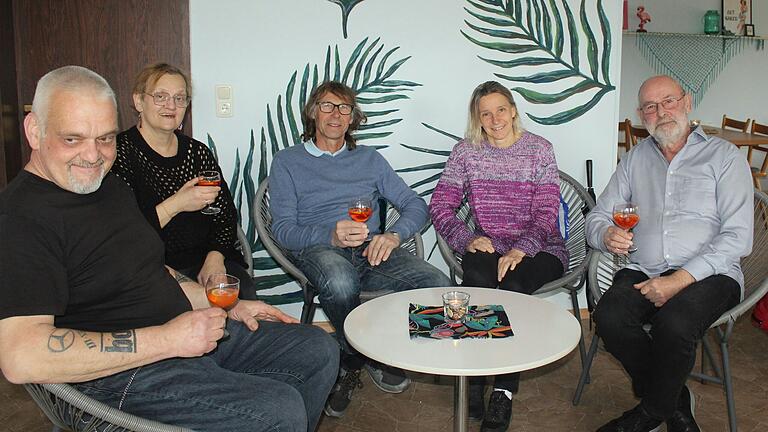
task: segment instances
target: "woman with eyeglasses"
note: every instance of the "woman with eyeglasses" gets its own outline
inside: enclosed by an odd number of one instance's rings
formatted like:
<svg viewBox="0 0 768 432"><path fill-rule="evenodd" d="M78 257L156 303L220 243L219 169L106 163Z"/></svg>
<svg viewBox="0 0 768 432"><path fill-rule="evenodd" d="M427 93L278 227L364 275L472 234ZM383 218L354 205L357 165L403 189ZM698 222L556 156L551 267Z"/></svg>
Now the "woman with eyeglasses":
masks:
<svg viewBox="0 0 768 432"><path fill-rule="evenodd" d="M495 288L527 294L531 294L547 283L561 277L568 263L568 254L558 226L560 203L559 175L552 144L544 138L524 130L520 121L520 115L510 91L498 82L488 80L473 91L469 106L469 119L465 139L455 145L432 196L429 208L435 230L453 249L462 255L463 286ZM518 391L520 373L497 375L487 407L484 411L484 393L485 377L471 378L469 382L469 418L482 419L481 432L502 432L508 429L512 410L512 395ZM476 227L473 231L456 213L464 199L468 200Z"/></svg>
<svg viewBox="0 0 768 432"><path fill-rule="evenodd" d="M227 273L240 278L240 299L256 299L255 285L247 272L243 256L235 247L237 240L237 212L226 183L222 180L219 186L199 186L202 171L214 171L221 176L221 169L211 151L202 143L180 132L182 122L191 99L191 84L185 73L175 66L163 63L146 66L138 75L133 86L133 103L138 115L137 125L119 134L117 138L117 156L112 171L133 189L139 206L148 221L158 232L166 245L166 264L203 285L210 274ZM221 210L215 214L205 214L200 211L210 205Z"/></svg>

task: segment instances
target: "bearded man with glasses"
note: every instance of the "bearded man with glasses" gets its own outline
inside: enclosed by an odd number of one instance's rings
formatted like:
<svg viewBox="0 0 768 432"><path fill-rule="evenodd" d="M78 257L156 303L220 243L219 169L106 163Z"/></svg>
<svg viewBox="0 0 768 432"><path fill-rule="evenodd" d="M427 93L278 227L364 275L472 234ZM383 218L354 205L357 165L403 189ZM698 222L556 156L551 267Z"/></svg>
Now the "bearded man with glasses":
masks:
<svg viewBox="0 0 768 432"><path fill-rule="evenodd" d="M696 344L710 325L723 313L737 304L743 294L744 280L739 260L752 251L753 197L750 169L745 158L734 145L715 136L708 136L700 126L692 127L688 115L691 109L691 97L669 76L656 76L645 81L639 91L638 113L650 134L622 158L616 170L587 219L587 236L591 246L605 252L629 255L630 264L615 274L612 286L600 299L594 314L598 334L604 341L607 350L619 360L631 378L633 391L641 400L640 404L600 428L598 432L618 431L655 432L665 421L669 432L700 431L693 416L694 396L685 383L695 363ZM633 233L615 227L612 218L613 205L627 202L637 203L640 220ZM649 335L643 328L644 324L652 324ZM634 244L638 251L629 251Z"/></svg>
<svg viewBox="0 0 768 432"><path fill-rule="evenodd" d="M401 370L375 363L358 353L345 342L343 325L346 317L359 303L360 291L390 290L401 291L410 289L451 285L450 280L436 268L399 247L401 241L410 237L424 227L428 218L427 204L396 173L380 153L371 147L357 145L353 133L367 119L356 101L355 91L341 83L330 81L322 84L313 91L302 112L303 142L278 152L272 162L269 179L273 234L278 242L291 253L293 260L319 292L320 305L334 327L342 350L342 362L337 384L325 408L325 414L335 417L343 415L351 399L353 390L360 386L359 373L364 366L376 385L385 392L400 393L408 387L410 381ZM349 202L357 198L371 199L373 216L378 214L378 198L384 198L399 211L400 217L388 232L382 232L376 216L364 222L353 221L348 214Z"/></svg>

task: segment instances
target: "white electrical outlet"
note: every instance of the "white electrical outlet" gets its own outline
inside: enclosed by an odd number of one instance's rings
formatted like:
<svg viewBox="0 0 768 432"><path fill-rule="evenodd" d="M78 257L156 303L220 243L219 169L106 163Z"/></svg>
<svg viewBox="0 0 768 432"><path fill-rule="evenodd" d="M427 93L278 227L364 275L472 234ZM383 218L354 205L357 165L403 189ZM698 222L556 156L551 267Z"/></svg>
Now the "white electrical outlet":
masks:
<svg viewBox="0 0 768 432"><path fill-rule="evenodd" d="M215 85L216 107L216 116L222 118L233 117L233 90L231 85Z"/></svg>

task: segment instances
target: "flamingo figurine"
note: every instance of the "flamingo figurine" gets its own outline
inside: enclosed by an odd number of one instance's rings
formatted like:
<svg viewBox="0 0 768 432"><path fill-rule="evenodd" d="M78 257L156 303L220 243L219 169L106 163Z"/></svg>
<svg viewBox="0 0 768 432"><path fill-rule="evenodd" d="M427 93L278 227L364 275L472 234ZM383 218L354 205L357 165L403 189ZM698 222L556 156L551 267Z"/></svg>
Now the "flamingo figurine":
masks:
<svg viewBox="0 0 768 432"><path fill-rule="evenodd" d="M649 22L651 22L651 17L649 13L645 11L645 6L638 6L636 10L637 11L636 16L639 18L640 22L637 32L648 32L644 29L644 25Z"/></svg>

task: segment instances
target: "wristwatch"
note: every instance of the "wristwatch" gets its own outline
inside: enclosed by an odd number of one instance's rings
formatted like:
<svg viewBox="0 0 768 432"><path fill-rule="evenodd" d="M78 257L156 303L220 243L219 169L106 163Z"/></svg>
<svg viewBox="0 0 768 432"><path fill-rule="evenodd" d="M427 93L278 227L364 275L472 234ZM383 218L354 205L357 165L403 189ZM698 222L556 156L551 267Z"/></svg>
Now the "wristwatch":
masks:
<svg viewBox="0 0 768 432"><path fill-rule="evenodd" d="M401 240L400 234L399 233L395 231L389 230L390 231L386 231L386 233L391 234L397 237L398 240Z"/></svg>

